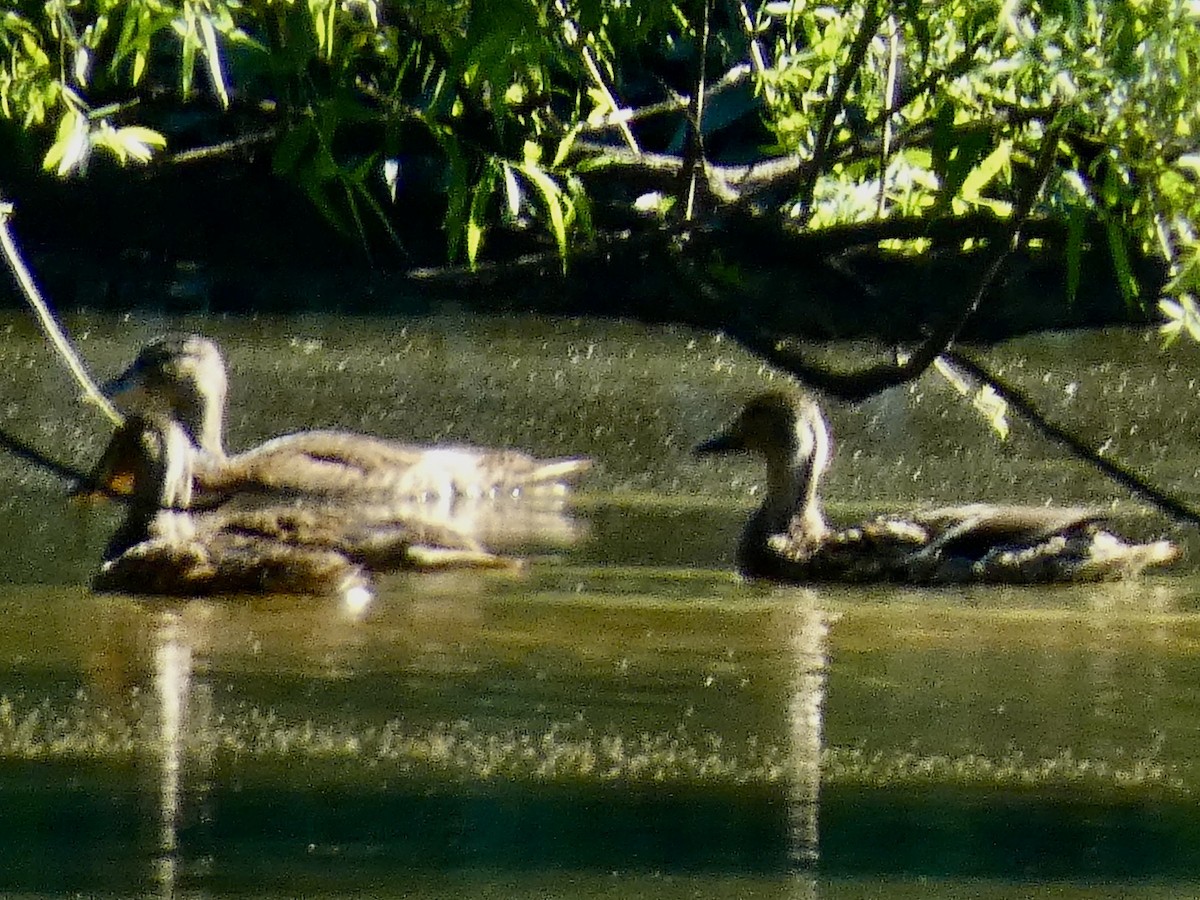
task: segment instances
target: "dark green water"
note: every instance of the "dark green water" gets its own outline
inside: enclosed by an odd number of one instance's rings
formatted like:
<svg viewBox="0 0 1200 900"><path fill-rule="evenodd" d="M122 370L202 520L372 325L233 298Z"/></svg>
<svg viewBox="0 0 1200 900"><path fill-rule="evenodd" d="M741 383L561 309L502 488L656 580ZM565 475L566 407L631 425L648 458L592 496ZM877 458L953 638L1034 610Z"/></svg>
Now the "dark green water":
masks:
<svg viewBox="0 0 1200 900"><path fill-rule="evenodd" d="M288 320L191 322L225 344L233 377L229 443L236 448L296 427L339 426L417 440L516 445L544 454L590 453L602 464L577 502L589 539L533 559L526 573L386 577L365 612L310 598L161 604L91 594L86 585L118 512L68 509L50 477L3 459L0 510L0 894L22 896L338 897L1180 897L1200 892L1200 584L1194 563L1126 585L1031 589L767 588L743 583L730 572L733 541L760 485L760 471L742 460L696 461L687 453L756 389L780 378L714 337L589 322ZM1085 468L1060 458L1018 425L1003 444L934 376L858 409L830 408L840 451L828 483L831 513L850 516L916 499L1113 502L1134 534L1170 534L1198 551L1192 535L1146 512ZM1141 334L1046 338L997 349L991 361L1038 396L1047 410L1196 502L1200 366L1190 347L1162 356ZM98 415L73 404L74 390L22 318L13 318L0 343L10 382L2 425L82 467L98 453L108 431ZM141 341L173 324L94 319L69 322L96 374L119 370Z"/></svg>

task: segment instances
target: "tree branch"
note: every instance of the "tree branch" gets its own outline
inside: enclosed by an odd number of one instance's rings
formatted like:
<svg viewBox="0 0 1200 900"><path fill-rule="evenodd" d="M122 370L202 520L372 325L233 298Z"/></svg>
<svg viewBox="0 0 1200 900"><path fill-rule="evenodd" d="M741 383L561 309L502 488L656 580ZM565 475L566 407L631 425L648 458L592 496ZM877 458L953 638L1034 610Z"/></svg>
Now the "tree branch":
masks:
<svg viewBox="0 0 1200 900"><path fill-rule="evenodd" d="M834 91L828 102L815 142L812 159L799 193L799 204L806 218L811 215L811 209L819 176L825 169L825 160L837 118L842 112L855 75L863 64L871 42L878 30L882 17L878 0L870 0L864 13L864 17L850 51L846 64L838 74Z"/></svg>
<svg viewBox="0 0 1200 900"><path fill-rule="evenodd" d="M957 367L989 386L1014 410L1034 427L1043 436L1061 446L1078 458L1091 464L1112 480L1151 503L1174 519L1200 526L1200 513L1181 500L1155 487L1130 470L1107 459L1078 437L1046 419L1040 412L1031 398L1019 388L1003 381L987 369L972 356L958 349L948 349L943 355Z"/></svg>
<svg viewBox="0 0 1200 900"><path fill-rule="evenodd" d="M98 389L41 294L17 247L10 223L14 210L13 205L0 199L0 248L12 274L39 322L43 332L90 402L100 409L113 424L121 424L122 418L105 396Z"/></svg>
<svg viewBox="0 0 1200 900"><path fill-rule="evenodd" d="M1010 221L1009 236L995 251L976 290L957 316L947 320L907 359L881 363L854 373L831 372L806 360L797 348L758 328L730 330L731 335L749 350L791 373L810 386L843 400L858 402L889 388L915 379L955 342L991 287L1005 262L1019 242L1021 230L1042 190L1056 154L1061 125L1055 125L1045 137L1030 183L1019 197Z"/></svg>

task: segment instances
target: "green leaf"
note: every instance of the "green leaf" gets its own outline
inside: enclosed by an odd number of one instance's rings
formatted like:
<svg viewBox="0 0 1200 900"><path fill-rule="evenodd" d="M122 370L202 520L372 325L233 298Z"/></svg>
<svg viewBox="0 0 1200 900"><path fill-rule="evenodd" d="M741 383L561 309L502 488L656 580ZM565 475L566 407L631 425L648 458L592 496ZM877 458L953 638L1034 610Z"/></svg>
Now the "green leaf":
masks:
<svg viewBox="0 0 1200 900"><path fill-rule="evenodd" d="M447 207L444 219L444 228L447 239L448 253L451 259L458 257L465 234L469 213L467 203L469 187L467 164L455 141L446 134L441 142L448 162Z"/></svg>
<svg viewBox="0 0 1200 900"><path fill-rule="evenodd" d="M89 133L89 124L86 116L79 112L73 107L68 107L60 120L55 141L48 150L43 160L42 166L45 171L54 171L60 178L81 167L86 162L90 148Z"/></svg>
<svg viewBox="0 0 1200 900"><path fill-rule="evenodd" d="M542 205L550 220L552 234L556 242L564 271L566 267L567 255L567 233L564 195L556 182L542 169L529 162L516 165L518 169L533 186L541 197Z"/></svg>
<svg viewBox="0 0 1200 900"><path fill-rule="evenodd" d="M1190 153L1181 155L1176 161L1176 166L1192 171L1194 175L1200 176L1200 153Z"/></svg>
<svg viewBox="0 0 1200 900"><path fill-rule="evenodd" d="M148 162L156 149L163 149L166 145L166 138L160 133L144 127L132 126L115 129L105 121L91 133L91 144L96 147L101 147L109 151L122 163L131 160L142 163Z"/></svg>
<svg viewBox="0 0 1200 900"><path fill-rule="evenodd" d="M276 176L292 176L298 169L302 160L309 155L309 150L316 136L311 120L303 120L286 132L275 149L272 167Z"/></svg>
<svg viewBox="0 0 1200 900"><path fill-rule="evenodd" d="M469 267L474 268L479 250L487 229L487 208L493 194L499 169L493 160L489 160L482 175L474 187L468 218L466 232L466 255Z"/></svg>
<svg viewBox="0 0 1200 900"><path fill-rule="evenodd" d="M1124 235L1118 223L1111 219L1106 219L1104 225L1112 260L1120 291L1127 306L1131 309L1136 308L1140 288L1130 262Z"/></svg>
<svg viewBox="0 0 1200 900"><path fill-rule="evenodd" d="M1163 347L1170 347L1185 330L1194 341L1200 342L1200 311L1191 295L1183 294L1178 301L1162 298L1158 304L1158 308L1168 320L1159 326L1159 332L1163 340Z"/></svg>
<svg viewBox="0 0 1200 900"><path fill-rule="evenodd" d="M506 162L501 165L505 192L507 216L514 221L519 215L523 193L517 180L513 166Z"/></svg>
<svg viewBox="0 0 1200 900"><path fill-rule="evenodd" d="M982 191L989 184L1010 164L1013 145L1011 140L1005 139L1000 142L990 154L966 176L962 184L961 197L969 202L978 203L982 201Z"/></svg>
<svg viewBox="0 0 1200 900"><path fill-rule="evenodd" d="M215 30L210 17L204 15L199 17L199 26L203 37L204 55L207 61L210 78L222 108L229 108L229 96L222 65L222 57Z"/></svg>
<svg viewBox="0 0 1200 900"><path fill-rule="evenodd" d="M1087 211L1082 205L1072 205L1069 210L1067 223L1068 227L1065 251L1066 255L1067 304L1073 304L1077 295L1081 278L1082 256Z"/></svg>

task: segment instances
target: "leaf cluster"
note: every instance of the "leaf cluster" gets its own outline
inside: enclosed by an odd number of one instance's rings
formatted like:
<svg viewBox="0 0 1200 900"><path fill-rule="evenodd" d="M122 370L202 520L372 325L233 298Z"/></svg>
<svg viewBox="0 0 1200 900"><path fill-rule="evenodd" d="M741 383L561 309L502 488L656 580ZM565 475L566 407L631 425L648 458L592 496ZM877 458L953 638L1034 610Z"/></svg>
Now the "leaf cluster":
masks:
<svg viewBox="0 0 1200 900"><path fill-rule="evenodd" d="M141 119L144 100L199 105L216 118L240 108L248 132L271 152L275 173L294 182L339 229L368 246L379 232L401 242L396 225L421 191L439 195L447 255L477 264L496 230L544 236L564 263L597 227L698 214L684 195L705 174L700 217L750 205L789 226L812 229L858 222L1007 218L1047 134L1058 134L1053 168L1036 215L1063 223L1069 297L1075 294L1086 236L1102 233L1127 302L1150 304L1131 256L1159 257L1170 271L1166 311L1182 322L1198 291L1200 194L1200 8L1194 0L933 0L818 2L558 0L117 0L18 2L0 15L0 113L43 141L45 168L62 177L80 173L95 152L144 163L174 135ZM879 245L896 252L923 253L931 242L907 229ZM964 229L963 246L988 238ZM204 148L172 145L178 155Z"/></svg>

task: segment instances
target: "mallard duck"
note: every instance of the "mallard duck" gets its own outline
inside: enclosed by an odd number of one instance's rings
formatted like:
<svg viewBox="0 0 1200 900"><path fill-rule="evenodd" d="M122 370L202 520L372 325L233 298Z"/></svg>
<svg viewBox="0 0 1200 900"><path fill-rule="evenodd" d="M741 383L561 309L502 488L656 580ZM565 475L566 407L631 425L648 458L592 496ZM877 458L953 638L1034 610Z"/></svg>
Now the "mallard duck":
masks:
<svg viewBox="0 0 1200 900"><path fill-rule="evenodd" d="M512 568L520 563L486 552L470 540L448 531L403 521L381 505L316 502L250 503L245 498L213 508L192 511L193 465L199 454L184 427L170 420L137 416L128 418L115 435L108 453L121 454L121 466L135 485L126 519L110 542L93 586L99 591L188 596L221 593L289 593L348 594L367 590L369 569Z"/></svg>
<svg viewBox="0 0 1200 900"><path fill-rule="evenodd" d="M810 398L786 392L769 392L750 401L725 431L696 447L697 454L752 452L767 460L766 498L745 528L738 549L738 563L745 576L786 582L889 581L922 584L979 582L1030 583L1110 580L1135 575L1147 566L1171 562L1179 556L1178 547L1166 540L1143 544L1129 542L1108 530L1103 512L1094 509L1006 506L981 503L927 510L904 517L882 516L850 528L835 530L826 523L818 491L819 482L831 459L831 433L819 405Z"/></svg>
<svg viewBox="0 0 1200 900"><path fill-rule="evenodd" d="M234 456L226 455L223 435L227 385L226 364L217 344L201 335L165 336L146 345L126 371L105 386L104 393L125 412L167 416L179 422L203 454L196 459L194 474L198 504L248 491L385 497L396 499L478 498L523 496L560 497L577 476L592 466L586 458L539 459L518 451L456 446L434 447L413 445L342 431L316 430L283 435ZM111 488L116 483L97 482Z"/></svg>

